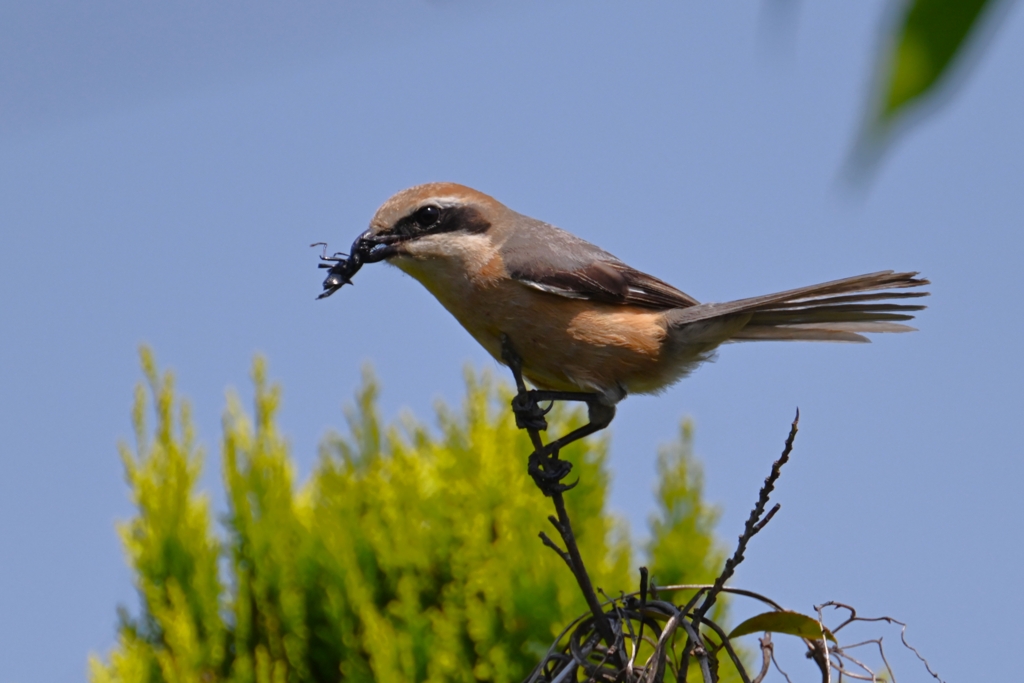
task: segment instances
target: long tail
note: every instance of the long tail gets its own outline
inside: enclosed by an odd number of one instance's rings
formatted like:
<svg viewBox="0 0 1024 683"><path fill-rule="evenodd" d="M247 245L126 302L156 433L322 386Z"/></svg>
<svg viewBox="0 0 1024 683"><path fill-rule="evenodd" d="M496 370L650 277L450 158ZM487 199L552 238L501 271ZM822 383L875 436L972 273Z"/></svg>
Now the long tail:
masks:
<svg viewBox="0 0 1024 683"><path fill-rule="evenodd" d="M893 302L926 296L929 292L879 291L919 287L930 284L927 279L916 278L917 272L898 273L891 271L883 271L763 296L719 304L701 304L672 312L671 324L678 326L705 320L749 314L749 319L743 328L730 335L730 341L769 340L869 342L863 333L904 332L916 329L902 323L915 317L910 313L924 309L923 305Z"/></svg>

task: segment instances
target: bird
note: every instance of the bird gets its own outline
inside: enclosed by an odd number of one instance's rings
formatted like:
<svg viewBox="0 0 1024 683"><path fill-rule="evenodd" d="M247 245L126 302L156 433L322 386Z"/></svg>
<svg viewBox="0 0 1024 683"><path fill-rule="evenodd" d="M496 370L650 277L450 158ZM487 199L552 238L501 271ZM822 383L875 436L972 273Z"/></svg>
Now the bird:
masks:
<svg viewBox="0 0 1024 683"><path fill-rule="evenodd" d="M565 230L514 211L487 194L454 182L435 182L404 189L383 203L346 255L325 256L321 267L330 268L319 299L332 295L366 263L387 262L419 281L494 359L512 368L520 394L512 404L520 427L543 428L543 410L537 407L541 400L579 400L587 403L590 423L549 444L546 455L611 424L617 404L630 394L649 394L663 391L712 358L724 343L763 341L868 342L866 334L913 331L905 322L925 306L905 301L928 295L917 288L931 283L914 272L882 271L725 303L703 303L664 281L632 267L606 251ZM527 391L523 377L536 388Z"/></svg>

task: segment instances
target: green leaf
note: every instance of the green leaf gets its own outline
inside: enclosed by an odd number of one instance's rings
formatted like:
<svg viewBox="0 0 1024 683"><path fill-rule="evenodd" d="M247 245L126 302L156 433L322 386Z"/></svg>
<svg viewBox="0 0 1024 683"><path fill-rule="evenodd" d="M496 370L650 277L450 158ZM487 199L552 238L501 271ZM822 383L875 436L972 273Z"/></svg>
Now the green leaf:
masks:
<svg viewBox="0 0 1024 683"><path fill-rule="evenodd" d="M891 119L908 105L932 90L960 52L986 6L995 4L995 0L912 0L898 30L891 63L888 68L888 82L885 86L880 115L883 120Z"/></svg>
<svg viewBox="0 0 1024 683"><path fill-rule="evenodd" d="M827 628L823 628L816 619L796 612L786 611L773 611L757 615L746 620L733 629L729 636L731 638L767 631L792 635L812 640L821 640L823 630L825 637L836 643L835 637Z"/></svg>

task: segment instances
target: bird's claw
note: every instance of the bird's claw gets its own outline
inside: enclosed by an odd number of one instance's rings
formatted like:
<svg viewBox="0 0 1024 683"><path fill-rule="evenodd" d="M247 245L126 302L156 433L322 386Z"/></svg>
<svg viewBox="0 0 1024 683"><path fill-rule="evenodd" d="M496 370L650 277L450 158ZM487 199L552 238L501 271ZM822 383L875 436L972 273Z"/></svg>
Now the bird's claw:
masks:
<svg viewBox="0 0 1024 683"><path fill-rule="evenodd" d="M573 466L570 462L558 459L556 451L550 454L545 454L541 451L534 451L528 459L528 472L537 485L546 496L570 490L578 484L578 480L570 484L562 484L561 482L570 472Z"/></svg>
<svg viewBox="0 0 1024 683"><path fill-rule="evenodd" d="M545 417L553 408L553 403L545 409L541 407L531 392L523 392L518 394L513 398L511 406L515 416L517 428L543 431L547 430L548 425Z"/></svg>

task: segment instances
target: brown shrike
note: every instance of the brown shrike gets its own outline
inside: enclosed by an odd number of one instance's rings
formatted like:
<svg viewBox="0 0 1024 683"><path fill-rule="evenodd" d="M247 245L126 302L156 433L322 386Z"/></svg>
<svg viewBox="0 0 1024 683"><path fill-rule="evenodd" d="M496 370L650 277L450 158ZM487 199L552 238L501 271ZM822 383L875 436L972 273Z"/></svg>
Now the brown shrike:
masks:
<svg viewBox="0 0 1024 683"><path fill-rule="evenodd" d="M633 268L598 247L563 230L511 210L488 195L454 183L430 183L401 191L383 203L346 258L330 258L322 266L329 269L321 299L347 283L363 263L387 261L421 282L494 358L513 367L521 394L513 404L519 425L543 428L543 414L536 402L551 400L581 400L589 404L590 424L546 445L545 454L557 456L557 448L609 425L617 403L630 393L654 393L665 389L711 358L721 343L745 341L827 341L868 342L863 333L912 331L904 322L924 306L896 302L928 294L920 291L883 291L918 287L929 283L909 272L884 271L726 303L702 303L661 280ZM530 381L539 391L526 392L521 377Z"/></svg>

